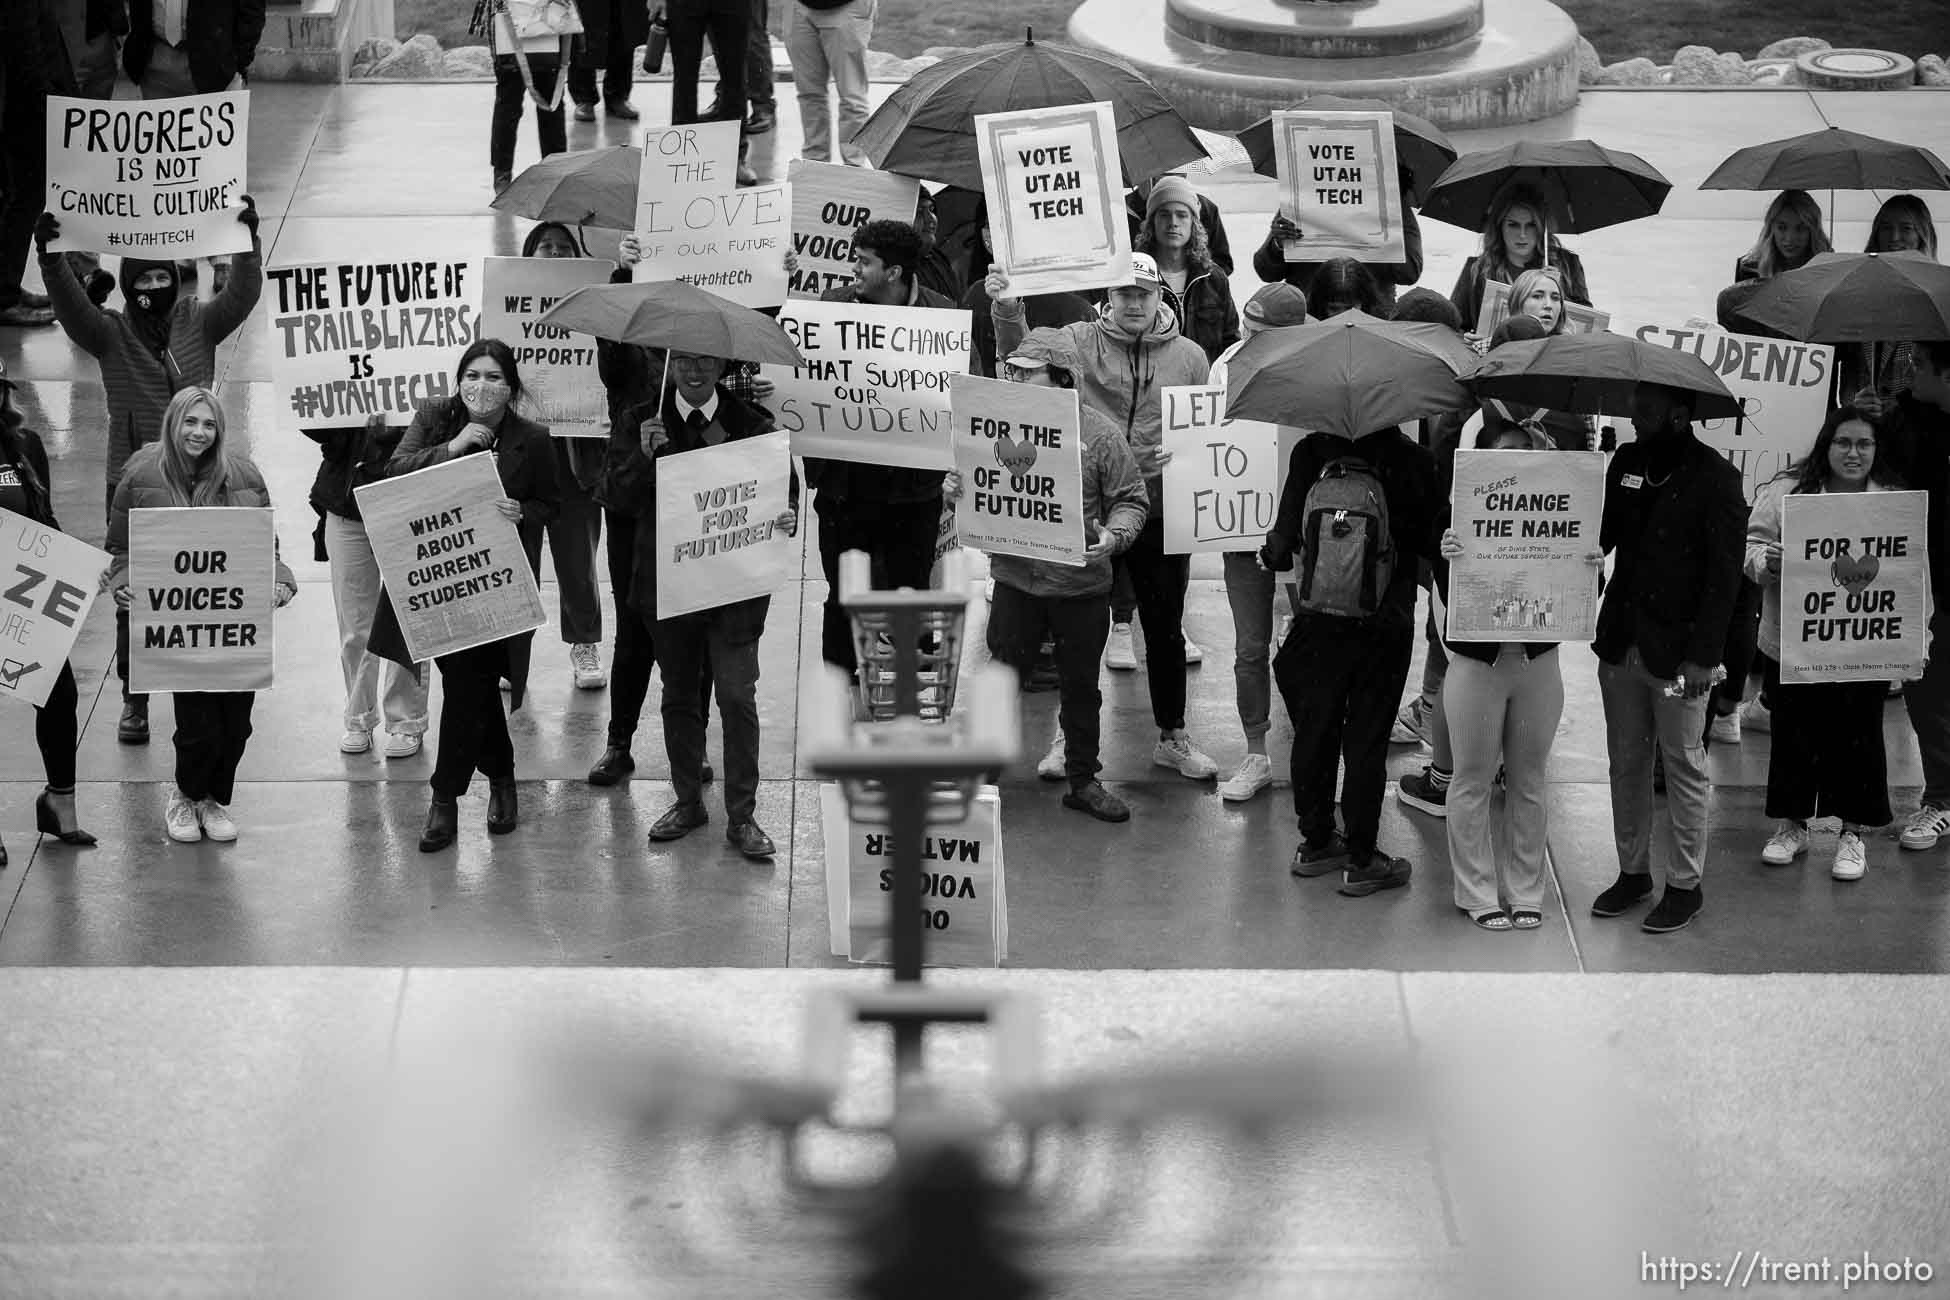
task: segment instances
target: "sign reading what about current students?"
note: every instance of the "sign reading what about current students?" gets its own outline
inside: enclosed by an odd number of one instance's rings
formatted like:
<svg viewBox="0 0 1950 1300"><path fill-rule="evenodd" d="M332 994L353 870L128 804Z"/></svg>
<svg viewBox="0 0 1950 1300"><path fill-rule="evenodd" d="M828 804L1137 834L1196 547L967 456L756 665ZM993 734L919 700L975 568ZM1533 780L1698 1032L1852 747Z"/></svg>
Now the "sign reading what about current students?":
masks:
<svg viewBox="0 0 1950 1300"><path fill-rule="evenodd" d="M964 489L956 505L959 543L985 552L1082 567L1088 538L1083 512L1080 413L1075 390L1037 387L958 374L952 378L954 456Z"/></svg>
<svg viewBox="0 0 1950 1300"><path fill-rule="evenodd" d="M245 192L250 92L242 90L174 98L113 101L48 96L46 110L46 209L60 221L60 237L49 244L49 251L85 251L166 260L245 252L251 248L250 231L236 218Z"/></svg>
<svg viewBox="0 0 1950 1300"><path fill-rule="evenodd" d="M24 516L0 508L0 699L15 699L36 707L44 705L98 594L100 575L110 562L108 553Z"/></svg>
<svg viewBox="0 0 1950 1300"><path fill-rule="evenodd" d="M1073 291L1129 284L1131 273L1130 231L1123 196L1121 160L1112 107L1106 102L977 115L974 119L996 267L1006 272L1017 297L1059 291Z"/></svg>
<svg viewBox="0 0 1950 1300"><path fill-rule="evenodd" d="M1219 553L1260 548L1277 515L1285 464L1279 425L1259 421L1226 419L1227 389L1221 383L1203 386L1169 386L1162 389L1162 446L1172 456L1163 468L1164 548L1167 554Z"/></svg>
<svg viewBox="0 0 1950 1300"><path fill-rule="evenodd" d="M134 693L238 692L268 689L273 683L272 619L275 607L276 549L273 514L270 508L202 507L131 510L129 516L130 688Z"/></svg>
<svg viewBox="0 0 1950 1300"><path fill-rule="evenodd" d="M1462 450L1456 452L1451 526L1462 540L1465 554L1451 563L1447 607L1447 638L1458 642L1575 642L1595 639L1599 569L1586 558L1599 548L1605 466L1604 453Z"/></svg>
<svg viewBox="0 0 1950 1300"><path fill-rule="evenodd" d="M739 188L735 182L739 123L726 121L645 130L636 229L643 258L631 269L634 281L684 280L737 304L753 308L775 307L785 301L788 287L785 266L793 212L790 185L780 184Z"/></svg>
<svg viewBox="0 0 1950 1300"><path fill-rule="evenodd" d="M1386 112L1311 112L1281 111L1273 113L1277 170L1282 189L1284 214L1301 228L1305 238L1283 244L1283 256L1287 262L1322 262L1338 256L1364 262L1397 263L1405 259L1403 217L1392 115Z"/></svg>
<svg viewBox="0 0 1950 1300"><path fill-rule="evenodd" d="M657 618L668 619L778 592L796 574L800 551L795 535L776 528L776 520L790 505L791 455L788 434L777 432L688 452L657 457Z"/></svg>
<svg viewBox="0 0 1950 1300"><path fill-rule="evenodd" d="M816 299L825 291L852 283L853 235L866 223L880 218L912 223L919 203L919 181L890 173L800 159L789 163L787 178L792 193L791 248L797 259L797 270L789 276L790 297Z"/></svg>
<svg viewBox="0 0 1950 1300"><path fill-rule="evenodd" d="M480 321L481 336L505 340L513 350L526 395L536 408L530 413L558 437L605 437L608 431L607 394L598 371L596 338L540 323L540 317L576 288L607 283L614 265L601 259L560 259L489 256L484 263L484 300Z"/></svg>
<svg viewBox="0 0 1950 1300"><path fill-rule="evenodd" d="M968 819L957 826L930 826L922 848L922 914L925 965L936 967L995 967L1008 959L1007 899L998 789L984 785L971 802ZM858 962L890 963L894 850L883 826L855 823L837 783L821 785L821 800L831 952Z"/></svg>
<svg viewBox="0 0 1950 1300"><path fill-rule="evenodd" d="M1784 684L1912 679L1921 675L1927 653L1932 598L1927 551L1928 495L1919 491L1791 494L1782 501L1781 673Z"/></svg>
<svg viewBox="0 0 1950 1300"><path fill-rule="evenodd" d="M954 466L950 435L951 381L968 371L971 315L967 310L876 306L871 304L793 300L785 305L777 318L807 361L801 367L767 364L762 372L777 385L769 405L781 428L789 432L794 455L918 469L945 470Z"/></svg>
<svg viewBox="0 0 1950 1300"><path fill-rule="evenodd" d="M475 453L354 489L358 505L409 653L418 663L533 630L547 622L542 601L515 522L503 518L495 503L505 498L492 453Z"/></svg>
<svg viewBox="0 0 1950 1300"><path fill-rule="evenodd" d="M269 320L273 388L279 410L288 412L289 427L306 430L362 425L370 414L383 414L393 423L411 419L420 402L450 397L458 354L479 337L479 269L470 261L416 260L378 263L334 263L272 269L266 273L271 293Z"/></svg>

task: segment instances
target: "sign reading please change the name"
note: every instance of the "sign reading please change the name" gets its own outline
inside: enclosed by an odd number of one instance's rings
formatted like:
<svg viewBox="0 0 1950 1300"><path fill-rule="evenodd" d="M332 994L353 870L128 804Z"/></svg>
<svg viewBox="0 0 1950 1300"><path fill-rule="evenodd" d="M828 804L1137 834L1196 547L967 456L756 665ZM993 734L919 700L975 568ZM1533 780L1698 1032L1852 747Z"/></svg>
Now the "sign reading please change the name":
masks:
<svg viewBox="0 0 1950 1300"><path fill-rule="evenodd" d="M1283 254L1288 262L1320 262L1339 256L1365 262L1395 263L1405 259L1403 220L1392 117L1388 112L1279 112L1273 113L1277 171L1282 186L1285 214L1301 228L1305 238L1284 243Z"/></svg>
<svg viewBox="0 0 1950 1300"><path fill-rule="evenodd" d="M49 251L79 250L164 260L246 252L251 248L250 232L237 218L245 188L250 93L229 91L175 98L114 101L48 96L46 112L46 209L60 222L60 237L48 244Z"/></svg>
<svg viewBox="0 0 1950 1300"><path fill-rule="evenodd" d="M269 508L201 507L130 510L129 515L129 574L131 631L130 688L135 693L256 691L273 685L272 617L275 606L276 558L273 512Z"/></svg>
<svg viewBox="0 0 1950 1300"><path fill-rule="evenodd" d="M1927 545L1928 495L1918 491L1792 494L1782 500L1781 673L1783 683L1882 681L1920 677L1927 651L1931 601Z"/></svg>
<svg viewBox="0 0 1950 1300"><path fill-rule="evenodd" d="M1075 390L1036 387L965 375L953 376L954 454L963 489L957 504L956 530L961 544L988 552L1081 567L1087 540L1083 511L1080 416Z"/></svg>
<svg viewBox="0 0 1950 1300"><path fill-rule="evenodd" d="M480 332L485 337L503 339L513 350L526 395L539 409L535 416L554 436L604 437L608 430L607 394L598 371L595 338L541 323L540 317L576 288L608 282L613 264L599 259L489 257L484 266L484 296Z"/></svg>
<svg viewBox="0 0 1950 1300"><path fill-rule="evenodd" d="M43 707L96 598L101 574L111 560L106 552L27 517L0 508L0 697ZM0 487L15 468L0 464Z"/></svg>
<svg viewBox="0 0 1950 1300"><path fill-rule="evenodd" d="M1465 449L1456 452L1451 525L1466 549L1450 566L1446 636L1455 642L1556 642L1593 640L1596 632L1599 569L1587 557L1598 550L1605 461L1603 453Z"/></svg>
<svg viewBox="0 0 1950 1300"><path fill-rule="evenodd" d="M774 593L795 574L800 552L795 535L776 527L778 518L790 505L791 457L788 434L777 432L706 448L657 457L657 618L668 619Z"/></svg>
<svg viewBox="0 0 1950 1300"><path fill-rule="evenodd" d="M1112 108L1107 102L977 115L974 120L996 266L1007 273L1015 296L1123 285L1131 281L1131 251L1128 218L1123 200L1121 159Z"/></svg>
<svg viewBox="0 0 1950 1300"><path fill-rule="evenodd" d="M909 468L945 470L954 466L949 434L952 378L968 371L971 315L965 310L873 306L868 304L793 300L785 305L777 318L806 360L800 367L766 364L763 374L777 385L770 403L780 427L789 432L794 455Z"/></svg>

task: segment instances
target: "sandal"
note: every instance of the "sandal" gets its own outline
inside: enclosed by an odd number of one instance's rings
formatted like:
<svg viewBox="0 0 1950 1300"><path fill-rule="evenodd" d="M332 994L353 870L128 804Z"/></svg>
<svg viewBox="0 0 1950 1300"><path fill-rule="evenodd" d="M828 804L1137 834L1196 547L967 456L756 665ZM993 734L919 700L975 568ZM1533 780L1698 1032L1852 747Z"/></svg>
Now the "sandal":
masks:
<svg viewBox="0 0 1950 1300"><path fill-rule="evenodd" d="M1540 912L1528 909L1515 909L1510 914L1510 918L1513 928L1523 930L1534 930L1540 928L1542 924L1542 916Z"/></svg>
<svg viewBox="0 0 1950 1300"><path fill-rule="evenodd" d="M1465 913L1474 924L1480 928L1492 931L1507 931L1513 928L1512 919L1501 910L1488 910L1478 913Z"/></svg>

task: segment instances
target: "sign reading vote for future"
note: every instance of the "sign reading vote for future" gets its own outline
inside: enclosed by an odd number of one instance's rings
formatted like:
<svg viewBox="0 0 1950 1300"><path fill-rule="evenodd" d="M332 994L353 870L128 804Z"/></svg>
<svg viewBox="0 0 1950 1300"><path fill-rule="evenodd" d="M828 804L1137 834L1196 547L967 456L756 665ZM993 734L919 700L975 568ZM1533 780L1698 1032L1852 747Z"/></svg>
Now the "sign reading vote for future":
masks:
<svg viewBox="0 0 1950 1300"><path fill-rule="evenodd" d="M955 464L964 486L956 508L959 543L988 552L1081 567L1088 533L1094 536L1097 523L1083 518L1080 417L1075 391L1037 387L957 374L952 381Z"/></svg>
<svg viewBox="0 0 1950 1300"><path fill-rule="evenodd" d="M793 207L788 184L739 188L735 182L739 122L725 121L647 129L643 137L636 231L643 255L632 271L634 281L684 280L739 305L756 308L779 306L787 297L786 257Z"/></svg>
<svg viewBox="0 0 1950 1300"><path fill-rule="evenodd" d="M540 317L576 288L607 282L613 265L600 259L492 257L485 260L480 335L510 343L528 397L538 408L536 416L554 436L605 437L608 427L607 395L598 371L595 338L540 323Z"/></svg>
<svg viewBox="0 0 1950 1300"><path fill-rule="evenodd" d="M49 243L49 251L81 250L163 260L243 252L251 247L249 230L236 219L245 190L249 104L247 90L172 98L116 101L48 96L46 118L47 209L60 223L60 238Z"/></svg>
<svg viewBox="0 0 1950 1300"><path fill-rule="evenodd" d="M1131 272L1130 230L1122 194L1122 167L1112 107L1107 102L977 115L974 120L996 267L1008 273L1015 296L1129 284Z"/></svg>
<svg viewBox="0 0 1950 1300"><path fill-rule="evenodd" d="M918 206L919 182L909 177L843 165L794 159L787 170L792 196L791 242L798 268L790 274L790 297L817 299L824 291L852 283L853 235L866 223L880 218L912 223Z"/></svg>
<svg viewBox="0 0 1950 1300"><path fill-rule="evenodd" d="M273 680L272 619L275 602L275 537L272 511L267 508L205 507L131 510L129 518L129 573L131 629L130 689L135 692L240 692L270 688Z"/></svg>
<svg viewBox="0 0 1950 1300"><path fill-rule="evenodd" d="M657 458L657 618L668 619L774 593L793 576L800 552L795 538L775 525L790 503L791 455L787 433L777 432L716 446Z"/></svg>
<svg viewBox="0 0 1950 1300"><path fill-rule="evenodd" d="M449 397L458 353L478 337L479 315L476 271L472 262L417 260L392 263L339 263L273 269L266 273L274 295L269 316L272 379L277 402L300 430L360 425L370 414L410 418L422 401Z"/></svg>
<svg viewBox="0 0 1950 1300"><path fill-rule="evenodd" d="M954 466L949 435L951 378L967 372L971 319L969 311L794 300L785 305L777 319L806 359L804 366L765 365L763 374L777 385L770 404L781 428L789 432L794 455L942 471Z"/></svg>
<svg viewBox="0 0 1950 1300"><path fill-rule="evenodd" d="M475 453L354 490L373 551L411 656L421 662L536 629L546 622L539 592L514 522L504 518L494 504L506 497L491 454Z"/></svg>
<svg viewBox="0 0 1950 1300"><path fill-rule="evenodd" d="M1397 263L1404 259L1403 214L1391 113L1383 112L1279 112L1273 114L1277 171L1282 187L1285 214L1300 227L1305 238L1284 243L1283 254L1288 262L1320 262L1339 256L1365 262Z"/></svg>
<svg viewBox="0 0 1950 1300"><path fill-rule="evenodd" d="M1587 557L1599 548L1605 461L1603 453L1464 450L1456 452L1451 525L1461 538L1465 553L1451 563L1447 615L1447 636L1454 641L1535 642L1589 641L1595 638L1599 569Z"/></svg>
<svg viewBox="0 0 1950 1300"><path fill-rule="evenodd" d="M1172 456L1163 469L1164 549L1168 555L1257 550L1274 524L1285 467L1279 426L1261 421L1226 419L1227 389L1221 384L1205 386L1172 386L1162 389L1163 447Z"/></svg>
<svg viewBox="0 0 1950 1300"><path fill-rule="evenodd" d="M0 699L15 699L37 707L44 705L97 596L100 575L110 562L107 553L27 517L0 508ZM12 467L0 466L0 484L4 484Z"/></svg>
<svg viewBox="0 0 1950 1300"><path fill-rule="evenodd" d="M1781 676L1788 683L1883 681L1920 676L1927 650L1931 603L1927 545L1928 495L1920 491L1790 494L1782 501Z"/></svg>

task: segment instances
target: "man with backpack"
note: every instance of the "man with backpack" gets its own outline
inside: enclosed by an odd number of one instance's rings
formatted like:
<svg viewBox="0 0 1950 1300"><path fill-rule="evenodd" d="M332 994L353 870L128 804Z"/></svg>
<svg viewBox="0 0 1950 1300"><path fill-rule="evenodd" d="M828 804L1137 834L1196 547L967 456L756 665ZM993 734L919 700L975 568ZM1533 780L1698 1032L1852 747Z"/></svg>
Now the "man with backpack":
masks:
<svg viewBox="0 0 1950 1300"><path fill-rule="evenodd" d="M1298 595L1294 624L1274 661L1274 674L1295 730L1291 768L1296 812L1303 839L1290 866L1294 876L1314 877L1342 871L1341 894L1356 898L1409 883L1411 864L1380 850L1377 843L1390 731L1413 655L1417 561L1435 559L1438 498L1432 456L1392 426L1354 440L1317 432L1295 446L1276 522L1260 557L1269 571L1294 570ZM1336 831L1334 787L1337 762L1345 760L1346 774L1340 801L1345 833Z"/></svg>

